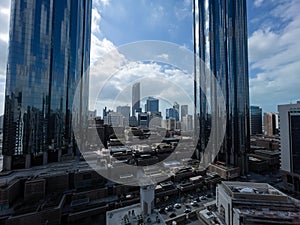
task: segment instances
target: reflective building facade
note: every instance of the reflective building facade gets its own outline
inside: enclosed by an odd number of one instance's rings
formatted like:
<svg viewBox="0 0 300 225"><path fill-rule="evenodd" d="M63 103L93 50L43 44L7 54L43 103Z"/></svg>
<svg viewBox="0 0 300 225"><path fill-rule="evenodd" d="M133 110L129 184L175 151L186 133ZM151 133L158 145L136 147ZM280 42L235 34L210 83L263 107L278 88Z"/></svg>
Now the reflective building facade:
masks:
<svg viewBox="0 0 300 225"><path fill-rule="evenodd" d="M82 114L88 110L88 69L90 61L91 20L92 0L41 0L37 1L31 0L12 0L11 7L9 50L7 69L5 104L5 116L3 145L4 165L5 170L28 167L54 161L59 161L62 154L72 154L75 150L73 136L71 128L73 98L80 79L80 103L77 107L78 113Z"/></svg>
<svg viewBox="0 0 300 225"><path fill-rule="evenodd" d="M159 112L159 99L157 99L152 97L148 97L146 101L145 108L145 112Z"/></svg>
<svg viewBox="0 0 300 225"><path fill-rule="evenodd" d="M263 134L262 133L262 108L258 106L250 106L250 131L251 135Z"/></svg>
<svg viewBox="0 0 300 225"><path fill-rule="evenodd" d="M138 81L137 83L133 84L132 89L132 117L133 115L134 117L136 112L141 112L140 103L140 84Z"/></svg>
<svg viewBox="0 0 300 225"><path fill-rule="evenodd" d="M194 41L195 63L195 100L196 110L195 115L199 118L195 125L197 125L200 132L199 137L198 150L195 155L200 158L208 142L210 135L210 129L211 125L214 121L211 112L218 112L219 100L215 94L215 86L209 76L203 75L203 73L209 73L206 68L215 76L221 89L225 99L226 109L226 131L222 146L216 160L224 162L227 166L239 166L242 174L247 170L246 153L249 149L249 144L250 140L249 135L250 131L249 124L249 94L248 71L247 29L247 21L246 0L194 0Z"/></svg>

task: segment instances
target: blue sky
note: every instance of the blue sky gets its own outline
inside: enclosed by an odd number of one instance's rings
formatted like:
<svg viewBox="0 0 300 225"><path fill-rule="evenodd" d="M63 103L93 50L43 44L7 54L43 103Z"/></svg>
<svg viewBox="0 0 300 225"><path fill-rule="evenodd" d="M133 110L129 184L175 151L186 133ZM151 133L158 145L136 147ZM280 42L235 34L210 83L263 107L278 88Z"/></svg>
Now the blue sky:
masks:
<svg viewBox="0 0 300 225"><path fill-rule="evenodd" d="M300 100L300 44L299 40L300 34L300 0L248 0L248 22L250 93L250 100L252 105L260 105L264 111L277 111L277 105L293 102ZM159 40L172 42L192 50L192 25L191 0L108 0L93 0L93 9L92 38L91 60L95 62L108 52L117 47L137 41L150 40ZM9 10L10 0L0 0L0 18L1 22L0 33L0 114L4 113L3 108L5 81L5 69L7 53L8 38ZM114 59L115 66L121 65L125 61L120 54L118 58ZM145 67L139 65L140 72L144 71ZM149 72L154 70L147 65ZM122 86L121 82L117 85Z"/></svg>

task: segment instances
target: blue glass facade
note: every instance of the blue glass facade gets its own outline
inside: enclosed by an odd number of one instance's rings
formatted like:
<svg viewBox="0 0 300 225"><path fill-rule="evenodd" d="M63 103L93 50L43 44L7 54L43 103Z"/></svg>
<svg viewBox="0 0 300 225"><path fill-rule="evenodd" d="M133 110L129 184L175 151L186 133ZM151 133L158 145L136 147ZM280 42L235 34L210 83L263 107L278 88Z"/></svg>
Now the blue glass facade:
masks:
<svg viewBox="0 0 300 225"><path fill-rule="evenodd" d="M168 108L170 109L166 109L166 119L172 118L176 120L177 121L179 121L179 113L177 109L173 108Z"/></svg>
<svg viewBox="0 0 300 225"><path fill-rule="evenodd" d="M253 135L262 134L262 108L261 108L258 106L250 106L250 134Z"/></svg>
<svg viewBox="0 0 300 225"><path fill-rule="evenodd" d="M4 169L10 169L22 167L26 164L26 160L34 164L39 164L38 158L46 152L48 161L58 161L59 153L63 154L75 146L71 128L73 96L78 83L82 78L80 106L78 113L84 114L88 107L88 74L87 70L90 62L91 18L92 0L41 0L37 1L31 0L12 0L11 7L9 50L7 69L5 105L5 118L3 143ZM23 161L26 154L28 159Z"/></svg>
<svg viewBox="0 0 300 225"><path fill-rule="evenodd" d="M146 101L145 108L145 112L159 112L159 100L151 97L149 97Z"/></svg>
<svg viewBox="0 0 300 225"><path fill-rule="evenodd" d="M133 83L132 90L132 116L135 116L136 111L137 112L141 112L140 103L140 84L139 82L134 84Z"/></svg>
<svg viewBox="0 0 300 225"><path fill-rule="evenodd" d="M218 81L224 96L226 104L227 122L225 135L221 149L215 160L224 161L227 165L240 166L242 174L247 170L246 153L249 148L250 137L249 118L249 94L248 71L247 29L246 0L194 0L194 36L195 68L195 100L196 110L195 114L198 118L197 126L200 132L198 147L196 154L197 158L201 158L201 154L207 144L210 134L210 128L214 120L213 120L211 112L218 112L218 99L215 93L215 86L208 76L201 76L206 73L212 72ZM200 86L205 88L205 90L201 90Z"/></svg>

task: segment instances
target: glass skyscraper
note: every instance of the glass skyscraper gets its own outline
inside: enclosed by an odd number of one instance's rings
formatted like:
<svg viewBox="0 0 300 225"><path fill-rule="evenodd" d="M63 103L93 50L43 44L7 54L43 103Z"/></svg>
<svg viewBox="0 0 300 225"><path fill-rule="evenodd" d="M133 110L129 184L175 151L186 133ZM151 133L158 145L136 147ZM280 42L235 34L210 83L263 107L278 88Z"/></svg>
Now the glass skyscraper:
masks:
<svg viewBox="0 0 300 225"><path fill-rule="evenodd" d="M194 41L195 63L195 102L196 110L195 114L198 118L197 124L199 131L198 151L196 151L196 157L200 158L208 142L210 135L210 129L214 121L212 112L218 112L219 104L213 80L208 78L205 73L213 74L215 77L222 91L225 100L226 114L226 128L225 135L221 149L215 159L224 163L229 166L240 166L242 175L247 170L246 153L249 149L249 135L250 131L249 124L249 95L248 72L247 28L247 21L246 0L194 0ZM209 72L204 67L208 68Z"/></svg>
<svg viewBox="0 0 300 225"><path fill-rule="evenodd" d="M145 108L145 112L159 112L159 99L157 99L152 97L148 97L146 101Z"/></svg>
<svg viewBox="0 0 300 225"><path fill-rule="evenodd" d="M262 108L258 106L250 106L250 131L251 135L263 134L262 133Z"/></svg>
<svg viewBox="0 0 300 225"><path fill-rule="evenodd" d="M71 153L75 151L73 134L71 129L72 113L72 106L75 90L80 80L80 103L77 107L78 114L84 114L88 109L88 86L89 78L88 69L90 61L91 22L92 0L41 0L37 1L31 0L12 0L11 7L9 50L7 69L5 104L4 135L3 140L4 170L28 167L54 161L59 161L62 154Z"/></svg>
<svg viewBox="0 0 300 225"><path fill-rule="evenodd" d="M136 111L137 112L141 112L140 103L140 83L138 82L136 83L134 83L132 87L132 116L135 116Z"/></svg>

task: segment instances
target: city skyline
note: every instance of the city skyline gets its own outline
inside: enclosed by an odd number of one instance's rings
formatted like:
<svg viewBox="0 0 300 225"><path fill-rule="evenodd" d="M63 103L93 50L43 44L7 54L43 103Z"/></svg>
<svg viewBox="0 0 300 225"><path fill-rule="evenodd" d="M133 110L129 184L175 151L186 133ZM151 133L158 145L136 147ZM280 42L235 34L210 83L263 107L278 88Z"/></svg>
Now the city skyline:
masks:
<svg viewBox="0 0 300 225"><path fill-rule="evenodd" d="M0 143L0 224L99 224L115 225L142 224L162 225L173 224L183 225L206 224L234 225L267 224L300 224L300 102L298 73L300 69L300 31L299 0L128 0L0 0L0 19L10 23L9 28L0 26ZM5 96L4 116L1 116L1 98ZM7 45L8 53L5 61Z"/></svg>
<svg viewBox="0 0 300 225"><path fill-rule="evenodd" d="M267 1L258 0L254 1L247 1L248 7L248 30L250 83L250 101L251 105L258 105L262 107L263 112L277 112L276 106L281 103L292 102L296 102L299 98L297 92L297 88L300 82L297 78L297 72L299 68L300 54L298 40L298 34L300 25L298 12L300 8L300 3L294 0L288 1ZM186 47L192 50L191 29L192 24L189 24L192 19L189 14L191 7L191 1L187 0L170 6L171 3L166 1L165 3L155 2L151 3L153 7L151 10L147 8L140 2L117 2L110 0L98 0L93 2L92 23L92 50L91 59L94 63L99 57L113 48L129 42L146 39L159 39L174 42ZM3 22L3 26L0 31L0 73L1 77L0 82L0 114L3 114L5 77L8 43L9 5L11 0L5 0L0 2L0 17ZM128 27L119 25L125 16L135 17L139 15L125 7L129 4L134 4L141 9L141 13L147 13L149 19L144 21L143 27L150 32L141 32L137 34L134 32L127 37L122 39L116 32L121 33L123 29L133 29L133 26ZM164 26L173 28L171 18L175 19L178 24L173 33L177 35L173 37L171 31L163 31ZM123 14L120 14L119 19L108 16L113 8L118 10L122 10ZM155 25L159 22L159 32L154 34ZM175 31L183 28L184 32L180 32L181 36ZM109 21L113 22L113 26L109 27ZM166 10L168 6L170 10L168 14ZM173 12L176 18L171 17ZM272 48L276 45L279 48ZM161 24L163 18L165 22ZM271 12L266 14L266 11Z"/></svg>

